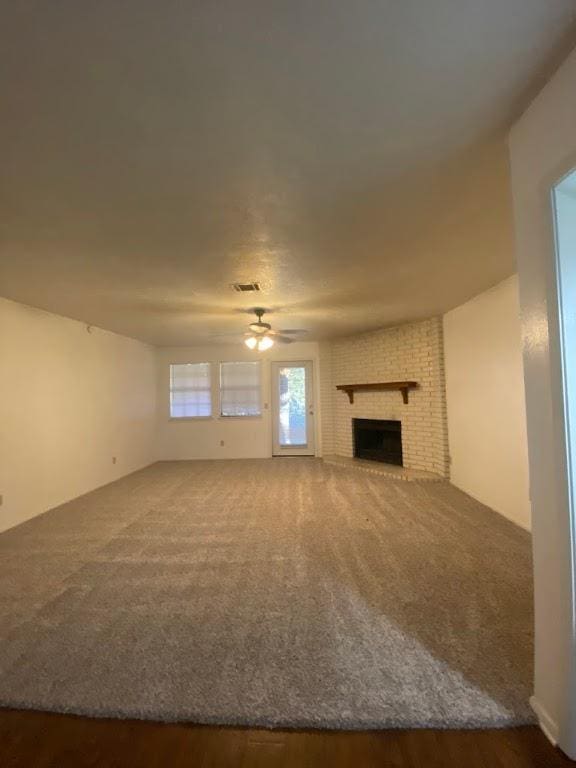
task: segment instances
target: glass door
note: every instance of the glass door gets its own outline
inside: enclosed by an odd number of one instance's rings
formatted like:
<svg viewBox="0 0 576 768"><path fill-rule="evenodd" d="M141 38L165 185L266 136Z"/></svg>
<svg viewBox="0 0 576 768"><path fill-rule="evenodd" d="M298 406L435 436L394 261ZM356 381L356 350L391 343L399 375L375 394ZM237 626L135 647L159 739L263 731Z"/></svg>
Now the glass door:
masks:
<svg viewBox="0 0 576 768"><path fill-rule="evenodd" d="M313 380L313 365L311 361L302 362L272 363L273 445L273 456L315 455Z"/></svg>
<svg viewBox="0 0 576 768"><path fill-rule="evenodd" d="M568 492L572 515L576 515L576 319L576 170L556 184L553 190L553 204L555 231L557 286L558 290L560 343L562 366L564 397L564 415L566 435L566 450L568 477Z"/></svg>

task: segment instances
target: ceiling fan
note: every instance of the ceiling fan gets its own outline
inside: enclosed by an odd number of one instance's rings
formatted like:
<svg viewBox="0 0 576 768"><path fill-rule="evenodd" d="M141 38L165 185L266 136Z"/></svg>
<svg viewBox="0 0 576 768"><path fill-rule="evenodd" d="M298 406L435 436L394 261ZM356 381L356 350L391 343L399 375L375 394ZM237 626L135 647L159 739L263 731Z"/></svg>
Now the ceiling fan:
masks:
<svg viewBox="0 0 576 768"><path fill-rule="evenodd" d="M286 344L292 343L298 335L308 333L304 330L288 330L286 329L278 331L273 330L271 325L262 319L266 311L264 308L254 308L253 311L257 318L256 322L249 323L249 331L244 334L245 337L244 342L249 349L260 351L264 351L271 348L276 341Z"/></svg>

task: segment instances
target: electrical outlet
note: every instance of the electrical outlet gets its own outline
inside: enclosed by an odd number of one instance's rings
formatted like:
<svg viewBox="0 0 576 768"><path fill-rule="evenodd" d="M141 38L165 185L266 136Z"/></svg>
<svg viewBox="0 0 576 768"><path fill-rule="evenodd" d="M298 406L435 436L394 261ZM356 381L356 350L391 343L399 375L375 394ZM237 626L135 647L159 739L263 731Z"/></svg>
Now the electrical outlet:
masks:
<svg viewBox="0 0 576 768"><path fill-rule="evenodd" d="M224 440L220 440L220 445L222 448L225 444L225 441Z"/></svg>
<svg viewBox="0 0 576 768"><path fill-rule="evenodd" d="M118 457L114 456L112 458L112 464L116 464L117 462L117 458Z"/></svg>

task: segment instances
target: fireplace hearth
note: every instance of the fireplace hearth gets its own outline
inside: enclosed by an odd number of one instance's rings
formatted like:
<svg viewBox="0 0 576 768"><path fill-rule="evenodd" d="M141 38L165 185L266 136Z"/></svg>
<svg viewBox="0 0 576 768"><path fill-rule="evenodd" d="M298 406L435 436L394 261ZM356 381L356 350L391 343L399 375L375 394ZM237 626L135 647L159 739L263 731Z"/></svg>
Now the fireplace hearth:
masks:
<svg viewBox="0 0 576 768"><path fill-rule="evenodd" d="M353 435L354 457L362 459L366 459L396 465L403 466L401 427L401 422L396 420L388 420L353 418L352 423Z"/></svg>

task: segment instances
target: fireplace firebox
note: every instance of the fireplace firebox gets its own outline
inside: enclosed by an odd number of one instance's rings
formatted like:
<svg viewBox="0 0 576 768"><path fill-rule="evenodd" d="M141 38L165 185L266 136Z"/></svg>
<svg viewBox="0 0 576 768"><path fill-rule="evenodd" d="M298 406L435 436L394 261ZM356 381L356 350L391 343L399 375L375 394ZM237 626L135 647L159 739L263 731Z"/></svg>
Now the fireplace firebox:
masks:
<svg viewBox="0 0 576 768"><path fill-rule="evenodd" d="M354 454L356 458L372 460L396 465L403 466L401 426L401 422L396 420L388 420L352 418Z"/></svg>

